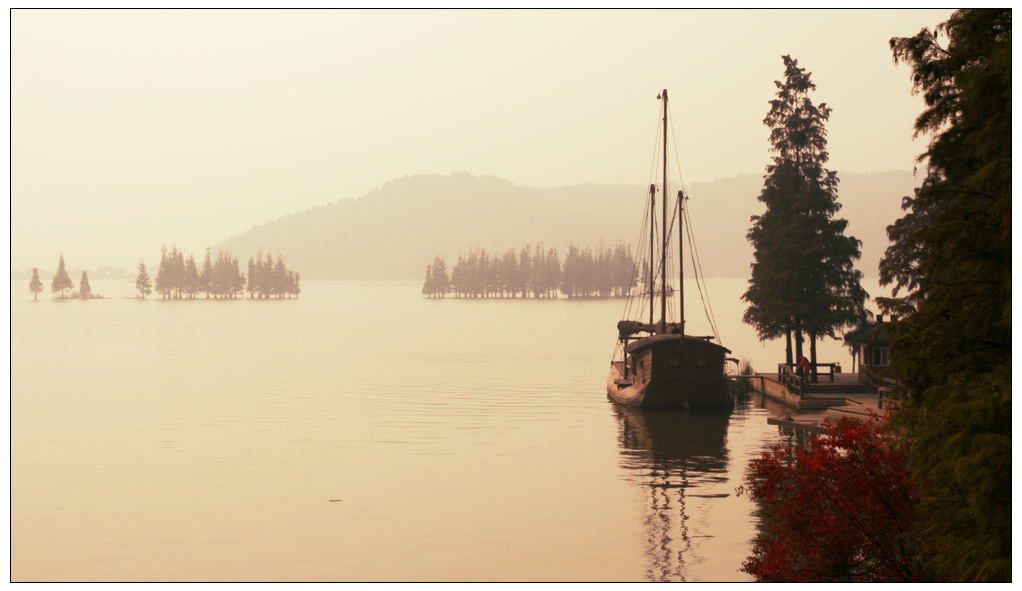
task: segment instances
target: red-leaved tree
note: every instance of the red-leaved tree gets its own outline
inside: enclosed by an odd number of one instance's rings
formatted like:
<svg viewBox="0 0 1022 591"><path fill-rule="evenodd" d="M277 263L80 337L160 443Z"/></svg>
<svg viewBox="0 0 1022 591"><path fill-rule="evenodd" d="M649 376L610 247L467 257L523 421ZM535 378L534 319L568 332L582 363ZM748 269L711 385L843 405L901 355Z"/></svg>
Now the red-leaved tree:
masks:
<svg viewBox="0 0 1022 591"><path fill-rule="evenodd" d="M738 494L748 494L759 503L763 521L762 532L756 539L753 554L744 562L742 570L765 582L868 582L929 580L915 533L915 483L905 466L905 447L880 431L882 419L872 416L866 423L844 417L838 423L824 422L825 431L814 437L804 446L779 446L751 463L751 485L749 489L739 488Z"/></svg>

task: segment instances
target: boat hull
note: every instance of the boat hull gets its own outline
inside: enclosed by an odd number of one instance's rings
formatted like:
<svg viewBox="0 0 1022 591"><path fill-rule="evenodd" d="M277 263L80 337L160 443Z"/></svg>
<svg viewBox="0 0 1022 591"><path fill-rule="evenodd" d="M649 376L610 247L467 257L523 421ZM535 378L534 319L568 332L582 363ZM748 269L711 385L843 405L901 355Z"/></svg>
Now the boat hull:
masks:
<svg viewBox="0 0 1022 591"><path fill-rule="evenodd" d="M727 349L702 339L677 335L654 335L636 340L625 347L625 360L612 362L607 384L608 397L616 403L629 407L696 410L701 409L728 409L734 404L727 387L724 367Z"/></svg>

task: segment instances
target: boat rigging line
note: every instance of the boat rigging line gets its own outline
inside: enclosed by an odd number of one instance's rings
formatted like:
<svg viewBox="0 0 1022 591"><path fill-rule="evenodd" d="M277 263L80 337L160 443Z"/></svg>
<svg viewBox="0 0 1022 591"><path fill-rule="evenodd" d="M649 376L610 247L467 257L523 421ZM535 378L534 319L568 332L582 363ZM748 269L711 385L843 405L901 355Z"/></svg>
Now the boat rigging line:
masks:
<svg viewBox="0 0 1022 591"><path fill-rule="evenodd" d="M666 223L666 228L661 228L655 213L656 191L662 200L668 198L662 186L657 186L660 161L666 162L661 151L661 142L664 132L664 120L659 116L653 143L653 154L650 164L649 179L635 259L632 271L632 284L642 284L640 291L631 291L626 299L624 318L642 317L648 313L650 324L654 324L655 307L652 301L657 284L666 285L670 291L681 290L680 282L685 281L682 276L677 277L679 284L676 288L670 288L670 280L673 276L674 266L673 250L665 249L667 261L653 261L653 252L658 241L669 243L673 238L674 222L680 218L679 226L680 239L688 243L688 250L696 285L707 321L717 343L722 344L695 241L691 220L691 212L683 203L689 199L687 191L682 190L674 205L672 214ZM674 145L678 145L669 104L667 121ZM680 165L679 150L675 150L674 159L681 186L684 187ZM675 297L670 297L667 303L669 313L674 313ZM666 267L671 277L665 277L663 271ZM683 276L683 265L679 265L679 273ZM648 261L643 258L644 254L650 257ZM680 231L683 222L685 232Z"/></svg>
<svg viewBox="0 0 1022 591"><path fill-rule="evenodd" d="M705 315L716 340L718 344L723 344L720 337L705 283L705 279L696 247L691 222L691 215L689 209L682 206L682 217L687 233L687 241L690 247L689 252L692 263L697 288L699 292ZM682 190L679 201L680 206L681 199L688 200L688 194L684 190L684 182L682 176L682 170L680 166L679 150L675 149L674 154ZM673 123L673 115L668 119L671 127L672 138L677 146L676 134Z"/></svg>

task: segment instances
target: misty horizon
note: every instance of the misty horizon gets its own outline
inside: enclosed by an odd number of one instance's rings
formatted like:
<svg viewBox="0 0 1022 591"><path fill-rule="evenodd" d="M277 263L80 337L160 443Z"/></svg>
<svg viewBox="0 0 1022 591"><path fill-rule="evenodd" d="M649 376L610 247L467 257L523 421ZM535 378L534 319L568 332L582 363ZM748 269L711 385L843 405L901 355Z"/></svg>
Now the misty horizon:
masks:
<svg viewBox="0 0 1022 591"><path fill-rule="evenodd" d="M829 126L830 168L840 174L912 169L926 139L914 139L912 126L923 100L912 94L908 69L893 63L887 41L943 22L952 10L429 11L304 11L12 10L11 15L11 267L49 266L61 252L85 268L130 267L168 243L194 252L290 213L366 195L403 176L466 171L531 187L641 183L645 177L659 90L671 89L681 177L687 185L743 175L761 175L769 160L767 130L761 123L783 70L780 56L790 54L814 75L817 100L834 108ZM648 35L652 22L672 35Z"/></svg>
<svg viewBox="0 0 1022 591"><path fill-rule="evenodd" d="M620 215L635 217L646 187L641 183L613 185L582 184L552 188L528 187L490 176L480 177L457 171L448 175L413 175L394 180L357 199L342 199L283 214L234 236L208 241L204 247L190 249L173 240L150 245L143 254L124 257L126 263L85 266L75 252L63 252L70 271L78 274L87 269L93 278L134 278L139 260L154 270L162 248L176 248L201 260L207 250L228 252L244 262L259 253L285 257L307 280L370 279L419 280L424 266L439 256L453 265L458 256L478 247L496 253L528 243L545 244L565 253L570 243L585 247L621 242L634 249L634 227L620 224ZM695 239L705 258L704 267L711 276L747 278L752 249L745 239L750 216L761 212L762 204L756 199L761 183L760 175L745 175L686 186L695 218ZM878 260L889 242L884 229L898 215L901 196L910 194L916 180L910 171L891 171L886 173L844 174L841 216L850 220L849 232L864 242L859 268L869 277L876 276ZM57 253L35 265L12 266L12 279L27 279L35 267L46 277L54 271ZM372 243L391 230L400 240L382 242L368 254L356 245Z"/></svg>

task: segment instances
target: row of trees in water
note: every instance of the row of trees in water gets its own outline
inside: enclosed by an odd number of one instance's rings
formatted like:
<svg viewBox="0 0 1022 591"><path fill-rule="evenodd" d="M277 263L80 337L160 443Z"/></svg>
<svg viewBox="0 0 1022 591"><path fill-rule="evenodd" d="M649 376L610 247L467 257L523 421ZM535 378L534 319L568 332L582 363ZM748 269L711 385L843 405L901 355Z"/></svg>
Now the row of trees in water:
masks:
<svg viewBox="0 0 1022 591"><path fill-rule="evenodd" d="M64 299L68 296L72 298L88 299L101 298L101 294L93 294L86 270L82 272L78 291L74 291L74 284L66 268L62 252L58 263L58 268L51 281L51 292L59 295L59 299ZM38 294L45 290L39 275L38 268L34 268L28 289L33 293L33 299L38 299Z"/></svg>
<svg viewBox="0 0 1022 591"><path fill-rule="evenodd" d="M155 292L164 299L194 299L201 293L208 299L236 299L247 291L251 297L260 299L297 297L300 293L300 274L288 268L283 256L263 255L261 250L255 257L249 259L247 276L241 272L238 259L226 252L220 251L214 260L208 248L201 271L193 255L186 256L174 245L169 250L164 246L156 278L152 279L143 261L139 262L135 285L140 297L144 299ZM92 293L87 273L83 271L79 290L75 292L73 283L67 271L62 252L51 284L51 290L59 299L72 298L90 299L101 296ZM36 267L28 286L36 300L44 288Z"/></svg>
<svg viewBox="0 0 1022 591"><path fill-rule="evenodd" d="M454 268L449 273L444 259L438 255L427 268L422 293L430 298L441 298L452 292L456 297L475 298L485 297L504 298L556 298L562 293L569 298L610 297L626 295L636 284L635 262L627 246L620 242L611 247L601 243L595 249L570 243L563 265L556 248L545 249L542 244L523 246L520 250L510 249L502 254L490 254L484 249L474 248L465 256L459 256Z"/></svg>
<svg viewBox="0 0 1022 591"><path fill-rule="evenodd" d="M200 271L193 254L186 259L183 252L174 246L169 249L164 247L156 279L152 282L143 261L139 263L136 286L142 299L154 291L165 299L195 299L200 292L208 299L231 299L239 297L247 291L251 297L263 299L270 298L297 297L300 292L300 274L287 268L284 257L278 256L275 261L271 254L263 256L262 251L248 261L248 277L241 273L238 259L226 252L220 251L214 260L208 248Z"/></svg>

